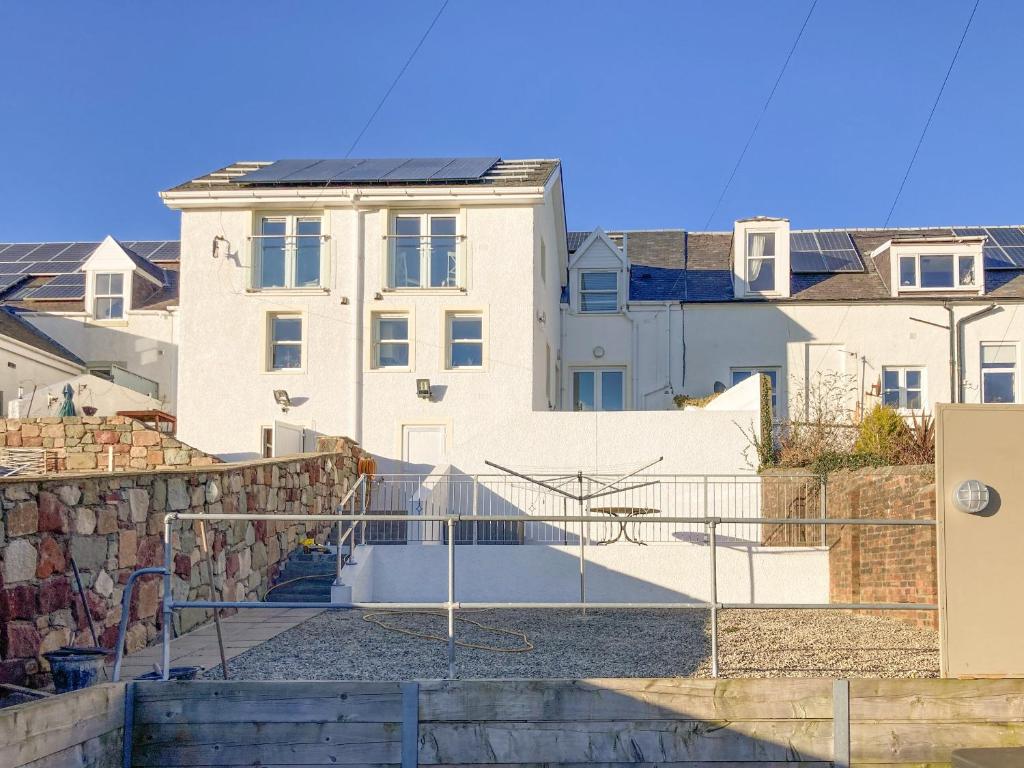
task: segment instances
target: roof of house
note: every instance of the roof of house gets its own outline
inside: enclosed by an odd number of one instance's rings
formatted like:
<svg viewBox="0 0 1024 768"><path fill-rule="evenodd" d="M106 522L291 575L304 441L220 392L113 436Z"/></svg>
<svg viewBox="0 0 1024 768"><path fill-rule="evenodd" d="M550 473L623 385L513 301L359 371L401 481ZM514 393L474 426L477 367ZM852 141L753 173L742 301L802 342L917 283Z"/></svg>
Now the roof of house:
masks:
<svg viewBox="0 0 1024 768"><path fill-rule="evenodd" d="M536 159L506 160L496 158L406 158L384 159L324 159L257 161L240 161L182 183L168 190L172 192L203 190L264 189L303 187L313 188L391 186L544 186L560 166L558 159ZM463 174L458 171L459 167L467 169Z"/></svg>
<svg viewBox="0 0 1024 768"><path fill-rule="evenodd" d="M606 232L613 241L623 243L630 263L630 301L724 302L734 299L732 277L732 232L688 232L684 230L640 230ZM846 229L863 263L863 270L842 272L808 272L791 274L791 296L784 301L869 301L888 300L892 297L871 256L872 252L893 238L924 237L956 237L953 228L891 229ZM985 270L985 298L1024 298L1024 269L990 269ZM579 249L589 232L571 231L567 235L570 254ZM835 230L794 230L794 232L831 232ZM957 228L958 232L976 228Z"/></svg>
<svg viewBox="0 0 1024 768"><path fill-rule="evenodd" d="M19 317L15 311L6 307L0 307L0 334L39 350L64 359L76 365L84 367L85 362L65 347L27 321Z"/></svg>
<svg viewBox="0 0 1024 768"><path fill-rule="evenodd" d="M0 243L0 305L26 310L55 312L80 311L84 308L85 278L81 268L101 243L97 242L43 242L39 243ZM180 243L176 241L134 241L117 241L129 258L138 268L159 283L150 293L144 294L135 309L161 309L177 303Z"/></svg>

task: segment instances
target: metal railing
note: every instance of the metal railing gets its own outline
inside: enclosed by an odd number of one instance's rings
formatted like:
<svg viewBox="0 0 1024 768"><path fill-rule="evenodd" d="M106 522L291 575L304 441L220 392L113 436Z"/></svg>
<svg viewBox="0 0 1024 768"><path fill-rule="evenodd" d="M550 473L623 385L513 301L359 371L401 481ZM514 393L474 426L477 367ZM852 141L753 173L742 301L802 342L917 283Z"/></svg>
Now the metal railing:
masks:
<svg viewBox="0 0 1024 768"><path fill-rule="evenodd" d="M703 527L707 532L709 583L709 600L680 602L591 602L586 598L586 536L579 536L580 595L578 602L461 602L455 600L457 525L465 523L486 523L521 522L522 515L432 515L326 514L304 515L265 514L208 514L173 512L164 516L164 567L160 569L143 569L132 574L128 587L139 573L163 573L162 677L169 680L171 628L173 611L191 608L296 608L393 610L406 609L436 609L446 611L448 624L447 637L448 677L456 678L455 612L459 610L490 609L696 609L709 611L711 670L713 678L719 675L718 632L718 612L723 609L886 610L938 610L938 605L929 603L727 603L719 600L717 562L720 526L772 523L776 525L814 526L827 524L834 526L908 526L935 527L936 520L905 519L797 518L782 519L715 516L701 517L665 516L655 521L649 518L637 518L635 525L664 524ZM236 521L277 520L293 522L324 522L351 527L375 523L439 524L445 526L447 553L447 600L443 602L347 602L341 603L175 600L171 591L172 538L171 527L175 520L221 520ZM115 668L119 673L131 589L126 587L118 649L118 661ZM572 522L582 529L589 525L607 523L606 515L578 515ZM564 516L535 515L533 522L560 524L565 522ZM367 486L356 484L345 498L349 503L358 489ZM339 535L339 559L342 540Z"/></svg>

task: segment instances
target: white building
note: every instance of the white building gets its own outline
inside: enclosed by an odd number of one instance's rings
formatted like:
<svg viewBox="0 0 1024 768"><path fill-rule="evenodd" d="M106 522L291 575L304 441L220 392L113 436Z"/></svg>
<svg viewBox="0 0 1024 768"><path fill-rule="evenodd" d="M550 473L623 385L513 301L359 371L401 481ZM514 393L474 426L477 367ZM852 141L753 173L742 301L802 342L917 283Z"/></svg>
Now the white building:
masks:
<svg viewBox="0 0 1024 768"><path fill-rule="evenodd" d="M764 370L776 385L776 411L785 416L825 372L842 378L849 407L864 410L880 398L910 412L944 401L1017 401L1023 317L1016 317L1024 286L1024 234L1016 227L909 230L792 231L786 219L758 218L736 222L733 232L566 232L560 163L554 160L446 159L430 160L317 160L239 163L165 191L164 203L182 213L178 426L185 440L226 457L273 452L275 424L285 422L315 433L351 435L377 455L428 466L451 463L466 471L481 471L483 458L501 458L524 465L636 462L638 449L675 457L670 471L735 471L742 442L728 409L678 409L675 395L703 396ZM706 430L722 448L689 444Z"/></svg>

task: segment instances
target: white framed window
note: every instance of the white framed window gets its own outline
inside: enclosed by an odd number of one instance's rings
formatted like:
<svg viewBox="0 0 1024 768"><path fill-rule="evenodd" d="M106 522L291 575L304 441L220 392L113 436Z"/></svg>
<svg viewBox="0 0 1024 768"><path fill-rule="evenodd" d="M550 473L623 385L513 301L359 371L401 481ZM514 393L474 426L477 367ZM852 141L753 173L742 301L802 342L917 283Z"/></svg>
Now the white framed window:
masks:
<svg viewBox="0 0 1024 768"><path fill-rule="evenodd" d="M274 371L300 370L303 366L303 319L301 315L281 313L268 315L268 336L267 370Z"/></svg>
<svg viewBox="0 0 1024 768"><path fill-rule="evenodd" d="M400 313L376 313L373 317L373 367L377 369L407 369L411 368L410 341L410 323L408 314Z"/></svg>
<svg viewBox="0 0 1024 768"><path fill-rule="evenodd" d="M322 221L320 216L274 214L261 216L258 220L258 234L253 236L254 249L252 287L256 289L297 289L322 287L323 259L323 244L325 237L322 233Z"/></svg>
<svg viewBox="0 0 1024 768"><path fill-rule="evenodd" d="M457 231L457 217L454 213L432 214L397 214L393 218L388 264L387 284L390 289L457 288L465 287L459 255L461 237Z"/></svg>
<svg viewBox="0 0 1024 768"><path fill-rule="evenodd" d="M981 347L981 386L983 403L1016 403L1018 398L1017 364L1018 356L1016 343L996 342L982 342Z"/></svg>
<svg viewBox="0 0 1024 768"><path fill-rule="evenodd" d="M479 313L450 312L446 316L446 368L451 369L475 369L482 368L484 363L483 316Z"/></svg>
<svg viewBox="0 0 1024 768"><path fill-rule="evenodd" d="M572 369L573 409L577 411L621 411L625 409L625 368L594 368L590 369Z"/></svg>
<svg viewBox="0 0 1024 768"><path fill-rule="evenodd" d="M272 458L274 453L274 432L273 427L261 427L261 454L262 458Z"/></svg>
<svg viewBox="0 0 1024 768"><path fill-rule="evenodd" d="M730 369L731 386L734 386L756 374L765 374L769 379L771 390L771 406L773 412L777 412L777 407L778 387L780 372L780 368L777 367L755 366L753 367L742 367Z"/></svg>
<svg viewBox="0 0 1024 768"><path fill-rule="evenodd" d="M979 285L978 281L977 258L972 254L908 254L899 256L899 285L901 290L943 290L976 289Z"/></svg>
<svg viewBox="0 0 1024 768"><path fill-rule="evenodd" d="M94 280L94 298L93 317L99 320L118 320L124 317L125 296L124 298L125 278L124 273L96 273Z"/></svg>
<svg viewBox="0 0 1024 768"><path fill-rule="evenodd" d="M897 410L914 411L923 411L925 407L925 376L923 367L885 366L882 370L882 390L881 395L883 404Z"/></svg>
<svg viewBox="0 0 1024 768"><path fill-rule="evenodd" d="M579 272L579 311L585 313L613 313L618 311L618 273L614 271L603 270L597 271L585 270Z"/></svg>
<svg viewBox="0 0 1024 768"><path fill-rule="evenodd" d="M770 293L776 291L776 263L775 232L748 232L746 244L745 275L748 293Z"/></svg>

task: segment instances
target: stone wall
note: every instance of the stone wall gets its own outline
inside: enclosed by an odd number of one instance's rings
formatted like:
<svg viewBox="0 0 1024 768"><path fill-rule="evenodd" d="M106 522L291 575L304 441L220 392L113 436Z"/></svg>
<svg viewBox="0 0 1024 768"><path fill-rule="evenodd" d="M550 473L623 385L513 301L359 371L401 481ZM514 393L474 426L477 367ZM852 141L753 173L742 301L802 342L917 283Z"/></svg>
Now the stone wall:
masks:
<svg viewBox="0 0 1024 768"><path fill-rule="evenodd" d="M68 644L93 645L73 580L70 557L78 563L101 646L115 647L123 587L132 569L163 564L162 537L164 516L167 512L319 514L333 510L356 477L361 450L348 440L332 444L334 450L288 458L157 471L71 475L30 480L0 480L0 681L44 685L48 678L43 652ZM208 524L213 556L213 594L219 600L261 599L286 556L309 533L325 532L325 524L272 521L221 521ZM210 577L197 540L198 523L178 521L172 528L172 590L177 599L211 599ZM133 650L159 639L161 576L140 578L131 600L128 647ZM212 618L209 611L191 609L174 613L175 633L182 633Z"/></svg>
<svg viewBox="0 0 1024 768"><path fill-rule="evenodd" d="M830 596L832 602L901 602L938 603L936 529L932 526L830 526L827 533L830 550ZM908 519L936 519L934 466L921 466L900 466L835 472L829 476L827 493L829 516L839 518ZM864 611L894 617L917 626L938 627L937 611Z"/></svg>
<svg viewBox="0 0 1024 768"><path fill-rule="evenodd" d="M207 466L219 460L177 440L174 436L151 429L139 421L120 416L84 417L47 417L28 419L0 419L0 447L29 447L44 448L53 453L54 461L50 469L57 472L106 471L111 448L115 470L140 470L182 466Z"/></svg>

